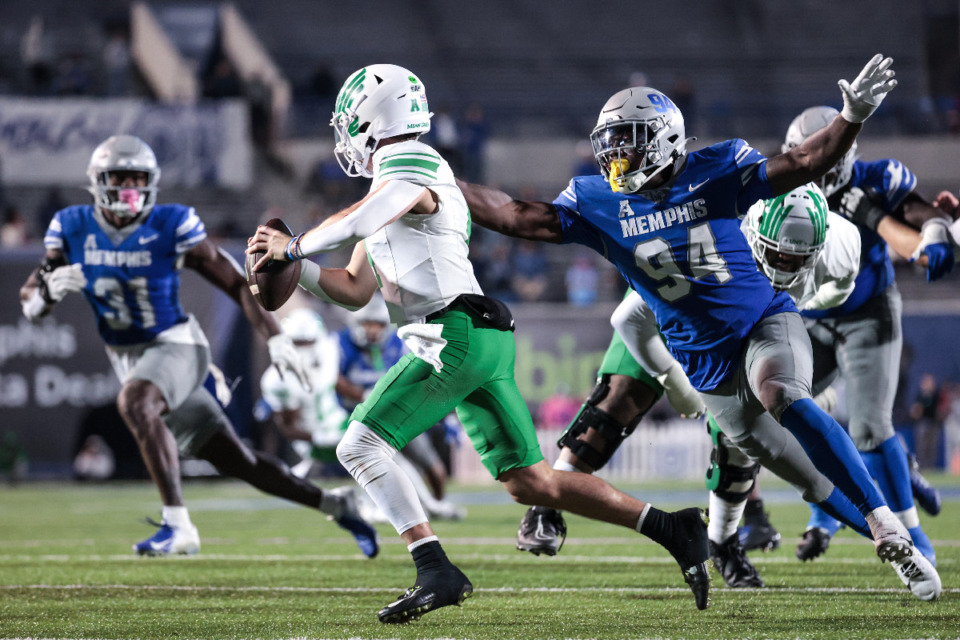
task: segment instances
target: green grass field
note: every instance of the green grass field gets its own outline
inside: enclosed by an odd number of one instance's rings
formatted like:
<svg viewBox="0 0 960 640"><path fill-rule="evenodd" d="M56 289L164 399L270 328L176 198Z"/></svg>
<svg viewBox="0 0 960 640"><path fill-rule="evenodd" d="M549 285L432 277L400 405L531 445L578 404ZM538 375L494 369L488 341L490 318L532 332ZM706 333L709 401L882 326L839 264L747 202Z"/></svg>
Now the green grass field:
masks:
<svg viewBox="0 0 960 640"><path fill-rule="evenodd" d="M960 638L960 500L946 501L942 515L922 520L937 549L944 594L936 604L914 600L888 565L881 564L866 541L842 530L824 557L802 565L792 554L808 512L799 500L768 504L772 520L785 536L782 548L769 554L750 554L769 587L761 590L729 590L715 573L710 608L699 613L677 567L663 549L628 531L568 515L571 536L557 558L536 557L513 550L514 536L524 508L514 504L470 504L466 521L435 523L448 554L470 576L476 590L462 608L444 608L406 626L380 625L375 612L413 583L414 569L408 553L388 525L379 525L384 545L380 558L365 560L346 533L316 514L261 495L246 486L230 482L193 482L186 485L186 498L204 545L200 555L187 558L137 558L129 546L154 531L137 520L158 514L156 491L147 483L102 486L28 485L0 491L0 637L10 638L588 638ZM958 485L957 479L938 477L940 486ZM647 487L630 488L641 499ZM657 502L663 508L686 506Z"/></svg>

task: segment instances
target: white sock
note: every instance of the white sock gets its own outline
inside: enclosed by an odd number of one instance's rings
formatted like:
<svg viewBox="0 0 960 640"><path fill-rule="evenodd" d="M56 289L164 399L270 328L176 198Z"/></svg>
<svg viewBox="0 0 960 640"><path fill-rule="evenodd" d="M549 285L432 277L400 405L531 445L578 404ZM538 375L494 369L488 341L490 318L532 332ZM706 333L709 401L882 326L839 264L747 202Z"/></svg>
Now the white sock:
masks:
<svg viewBox="0 0 960 640"><path fill-rule="evenodd" d="M397 450L369 428L357 421L352 421L337 448L337 454L340 461L381 510L395 528L399 534L417 525L428 521L415 489L409 477L394 460Z"/></svg>
<svg viewBox="0 0 960 640"><path fill-rule="evenodd" d="M163 506L162 511L162 522L175 528L184 527L188 527L192 525L186 506Z"/></svg>
<svg viewBox="0 0 960 640"><path fill-rule="evenodd" d="M553 465L553 469L562 471L575 472L581 472L581 470L576 467L572 464L563 460L558 458Z"/></svg>
<svg viewBox="0 0 960 640"><path fill-rule="evenodd" d="M407 546L409 552L411 552L417 548L423 545L433 541L438 541L438 537L436 535L432 535L413 542Z"/></svg>
<svg viewBox="0 0 960 640"><path fill-rule="evenodd" d="M647 503L643 509L641 513L635 528L638 533L642 532L641 531L642 525L649 511L652 507L651 503Z"/></svg>
<svg viewBox="0 0 960 640"><path fill-rule="evenodd" d="M709 494L709 513L708 536L710 541L719 544L725 541L736 532L740 520L746 505L746 499L738 502L731 502L720 498L712 490Z"/></svg>

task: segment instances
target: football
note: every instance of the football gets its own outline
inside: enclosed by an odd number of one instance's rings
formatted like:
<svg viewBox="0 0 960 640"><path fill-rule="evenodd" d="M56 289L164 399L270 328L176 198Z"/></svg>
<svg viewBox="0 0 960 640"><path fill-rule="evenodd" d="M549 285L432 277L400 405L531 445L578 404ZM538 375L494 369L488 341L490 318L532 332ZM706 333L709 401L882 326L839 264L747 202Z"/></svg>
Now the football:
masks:
<svg viewBox="0 0 960 640"><path fill-rule="evenodd" d="M245 265L246 277L249 288L254 297L263 308L269 311L274 311L281 307L291 296L297 287L301 271L301 263L297 261L291 262L270 260L259 272L253 272L253 267L266 252L260 251L246 256ZM284 222L278 218L274 218L267 221L264 226L275 229L289 235L294 235Z"/></svg>

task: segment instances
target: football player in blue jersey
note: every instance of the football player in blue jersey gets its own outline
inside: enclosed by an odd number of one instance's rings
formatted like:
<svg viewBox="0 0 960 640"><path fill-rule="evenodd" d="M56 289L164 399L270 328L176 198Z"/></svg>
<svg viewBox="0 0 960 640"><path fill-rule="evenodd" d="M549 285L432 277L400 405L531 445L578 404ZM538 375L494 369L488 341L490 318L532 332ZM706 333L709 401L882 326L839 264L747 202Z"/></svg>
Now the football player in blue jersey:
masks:
<svg viewBox="0 0 960 640"><path fill-rule="evenodd" d="M890 506L909 531L916 547L935 565L934 548L921 526L914 501L908 457L894 431L892 413L902 351L901 302L888 249L886 228L902 221L920 228L920 240L911 257L927 256L927 280L937 280L953 268L954 250L949 231L950 217L914 191L918 180L908 168L894 158L866 162L857 158L855 144L820 181L831 208L841 212L856 223L863 247L854 291L848 300L836 308L819 311L802 311L812 344L814 357L813 394L827 387L841 374L845 379L850 435L864 462ZM795 555L804 562L825 553L831 538L841 523L813 505L811 518ZM796 147L836 118L837 110L819 105L805 110L790 123L783 148L786 152ZM890 242L890 246L899 252L906 252Z"/></svg>
<svg viewBox="0 0 960 640"><path fill-rule="evenodd" d="M292 475L285 465L267 454L249 450L238 438L219 404L204 385L211 365L209 344L196 319L182 309L179 298L181 267L191 268L235 300L256 330L267 339L272 364L304 380L304 369L292 341L280 331L275 319L256 304L235 261L209 241L203 223L192 207L176 204L155 204L160 170L151 147L133 135L115 135L102 142L94 151L87 170L94 204L67 207L55 213L44 238L46 254L41 266L30 275L20 291L23 314L32 321L46 314L68 293L81 292L92 307L110 361L122 385L117 401L121 416L137 440L147 468L160 493L163 508L157 533L133 546L140 555L194 554L200 550L200 538L183 502L178 451L211 462L222 474L239 478L261 490L327 513L355 536L363 552L372 557L377 551L376 531L355 514L353 491L325 491Z"/></svg>
<svg viewBox="0 0 960 640"><path fill-rule="evenodd" d="M767 158L738 138L688 153L682 115L667 95L646 86L616 92L603 107L590 139L603 176L577 176L553 203L520 201L494 189L459 182L475 222L510 236L561 243L577 242L592 248L608 259L653 311L668 347L728 438L740 449L769 467L790 456L799 468L807 456L830 482L820 482L803 496L874 540L877 556L893 562L901 576L909 574L909 587L916 596L928 600L938 598L942 585L934 567L914 547L908 531L890 510L845 431L811 399L812 352L803 322L788 294L776 291L757 266L738 220L754 202L780 195L823 176L847 153L865 121L896 84L891 59L876 54L852 83L840 80L844 110L820 131L782 154Z"/></svg>

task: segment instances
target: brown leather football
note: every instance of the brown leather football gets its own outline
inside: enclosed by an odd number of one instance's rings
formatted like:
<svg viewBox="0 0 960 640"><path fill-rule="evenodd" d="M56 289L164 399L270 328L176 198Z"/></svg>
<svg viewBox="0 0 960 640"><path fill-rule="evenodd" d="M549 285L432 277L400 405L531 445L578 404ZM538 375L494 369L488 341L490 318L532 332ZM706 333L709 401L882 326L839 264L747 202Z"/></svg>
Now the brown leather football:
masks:
<svg viewBox="0 0 960 640"><path fill-rule="evenodd" d="M254 272L253 267L266 252L259 251L246 256L245 265L246 276L249 288L254 297L263 308L269 311L274 311L281 307L292 295L297 287L301 271L301 261L269 261L260 271ZM288 235L294 235L284 222L278 218L274 218L267 221L264 226L278 230Z"/></svg>

